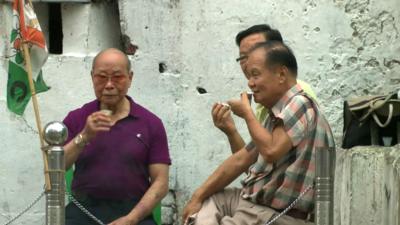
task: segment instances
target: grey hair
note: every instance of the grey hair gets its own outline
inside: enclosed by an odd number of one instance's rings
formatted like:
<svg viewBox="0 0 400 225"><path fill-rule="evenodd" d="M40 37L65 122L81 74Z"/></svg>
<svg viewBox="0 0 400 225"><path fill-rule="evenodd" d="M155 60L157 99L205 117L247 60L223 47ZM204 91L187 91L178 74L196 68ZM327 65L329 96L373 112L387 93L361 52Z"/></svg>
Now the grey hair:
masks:
<svg viewBox="0 0 400 225"><path fill-rule="evenodd" d="M98 57L104 53L110 51L114 51L120 53L124 56L126 60L127 68L128 73L131 72L131 62L128 56L122 51L116 48L106 48L108 49L104 49L99 52L93 59L92 64L92 72L94 68L94 66Z"/></svg>

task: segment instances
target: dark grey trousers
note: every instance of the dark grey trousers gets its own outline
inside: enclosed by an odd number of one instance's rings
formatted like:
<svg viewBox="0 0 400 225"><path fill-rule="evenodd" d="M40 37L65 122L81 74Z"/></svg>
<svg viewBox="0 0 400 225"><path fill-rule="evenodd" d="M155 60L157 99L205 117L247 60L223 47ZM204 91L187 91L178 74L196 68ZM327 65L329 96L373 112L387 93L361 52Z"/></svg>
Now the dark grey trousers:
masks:
<svg viewBox="0 0 400 225"><path fill-rule="evenodd" d="M133 200L131 201L117 201L97 200L91 199L87 201L80 201L83 206L99 219L105 224L107 224L119 218L128 214L134 207L138 202ZM65 210L66 218L66 225L99 225L94 220L89 217L78 208L74 203L70 202L66 207L66 212ZM138 225L156 225L155 221L153 220L152 215L150 215L140 222Z"/></svg>

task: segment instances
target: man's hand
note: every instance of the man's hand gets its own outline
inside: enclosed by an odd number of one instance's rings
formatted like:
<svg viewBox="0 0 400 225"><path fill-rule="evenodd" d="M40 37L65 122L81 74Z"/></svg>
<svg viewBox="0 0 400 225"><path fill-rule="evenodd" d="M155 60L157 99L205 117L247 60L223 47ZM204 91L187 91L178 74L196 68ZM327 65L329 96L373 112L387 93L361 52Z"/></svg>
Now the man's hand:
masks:
<svg viewBox="0 0 400 225"><path fill-rule="evenodd" d="M247 94L248 93L245 92L241 93L241 97L240 100L229 100L228 103L231 107L232 112L236 115L244 119L249 116L253 114L249 99L248 100Z"/></svg>
<svg viewBox="0 0 400 225"><path fill-rule="evenodd" d="M86 118L86 122L84 127L81 132L76 136L81 136L83 143L87 144L96 136L98 132L102 132L109 131L111 127L116 122L112 122L111 117L103 112L99 111L93 113ZM76 145L75 138L68 143L64 147L65 164L65 168L68 169L73 165L79 156L82 150L84 145L80 146Z"/></svg>
<svg viewBox="0 0 400 225"><path fill-rule="evenodd" d="M236 127L230 112L230 108L227 106L220 103L215 103L212 108L212 117L214 125L218 128L228 136L236 132Z"/></svg>
<svg viewBox="0 0 400 225"><path fill-rule="evenodd" d="M125 217L121 217L108 224L109 225L135 225L139 222L132 219L128 218L128 216L123 216Z"/></svg>
<svg viewBox="0 0 400 225"><path fill-rule="evenodd" d="M200 210L202 206L202 202L198 200L194 199L191 199L185 207L183 211L182 217L182 221L184 225L185 224L188 222L189 216L190 216L200 211Z"/></svg>
<svg viewBox="0 0 400 225"><path fill-rule="evenodd" d="M96 135L98 131L99 132L109 131L113 123L111 120L110 116L107 115L100 111L97 111L88 116L86 122L84 129L82 130L82 134L86 139L88 141L92 140Z"/></svg>

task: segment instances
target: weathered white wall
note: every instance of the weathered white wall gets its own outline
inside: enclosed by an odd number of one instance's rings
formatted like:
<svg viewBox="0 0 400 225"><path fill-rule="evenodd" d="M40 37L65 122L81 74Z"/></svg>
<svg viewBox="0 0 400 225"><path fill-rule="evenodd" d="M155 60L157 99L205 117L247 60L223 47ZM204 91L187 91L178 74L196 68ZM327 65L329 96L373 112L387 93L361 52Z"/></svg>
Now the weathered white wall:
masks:
<svg viewBox="0 0 400 225"><path fill-rule="evenodd" d="M400 224L399 214L400 210L399 204L400 200L399 189L400 183L400 145L392 147L357 147L351 150L342 150L338 151L337 156L335 188L334 223L336 225L376 224L389 225L396 225Z"/></svg>
<svg viewBox="0 0 400 225"><path fill-rule="evenodd" d="M336 139L340 140L342 125L341 118L343 99L352 95L384 93L400 87L400 36L400 0L328 0L316 1L312 0L286 1L282 0L226 1L202 0L119 0L121 34L127 35L133 44L139 47L132 59L135 76L130 94L140 103L159 115L166 125L173 162L171 169L170 186L171 192L164 204L174 206L163 208L164 220L168 225L175 219L169 215L175 211L175 200L179 213L189 196L230 153L226 138L212 125L210 110L213 103L238 96L239 92L247 89L245 80L235 59L238 54L234 39L237 32L253 24L268 23L281 31L284 38L293 49L298 59L301 79L311 83L317 93L322 107L334 130ZM93 98L89 77L90 65L94 53L105 47L119 45L119 26L114 22L109 22L117 15L104 13L105 4L63 4L64 42L64 56L51 55L44 69L46 82L52 87L51 91L38 95L43 123L53 120L61 120L70 109L77 107ZM43 184L42 163L32 109L30 105L23 117L17 117L8 112L6 106L6 62L4 58L9 39L10 25L10 6L0 3L0 66L0 127L0 192L0 223L8 218L39 192ZM29 212L29 217L23 217L18 224L32 224L30 219L42 221L43 203ZM244 124L238 120L242 135L248 137ZM205 88L208 93L200 95L195 89L199 86ZM165 63L167 70L163 73L159 72L159 63ZM353 168L362 168L365 164L352 163ZM337 186L346 183L342 180ZM344 218L342 224L357 224L346 223Z"/></svg>

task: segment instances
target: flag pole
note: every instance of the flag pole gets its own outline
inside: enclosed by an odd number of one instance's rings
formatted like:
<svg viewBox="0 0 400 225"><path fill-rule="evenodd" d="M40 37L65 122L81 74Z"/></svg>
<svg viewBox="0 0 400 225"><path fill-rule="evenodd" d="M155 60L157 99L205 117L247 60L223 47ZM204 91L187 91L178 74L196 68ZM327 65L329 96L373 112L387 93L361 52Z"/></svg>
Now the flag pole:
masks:
<svg viewBox="0 0 400 225"><path fill-rule="evenodd" d="M22 43L25 62L25 66L28 76L29 83L32 99L33 106L35 115L36 123L39 134L40 143L41 149L43 149L44 145L44 142L42 129L40 116L38 104L36 94L35 85L34 87L32 72L30 56L28 46L28 44L24 39ZM50 179L48 171L48 161L47 154L42 150L42 153L44 164L45 188L46 192L51 190Z"/></svg>

